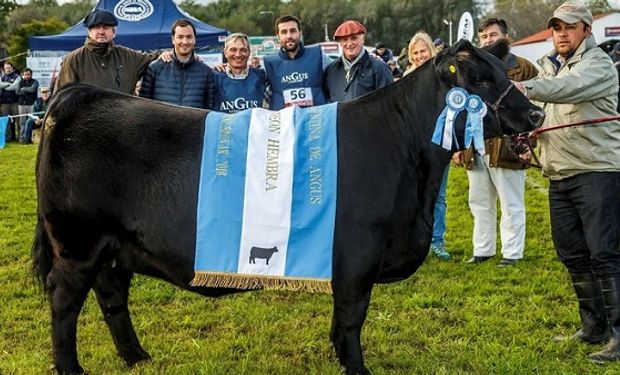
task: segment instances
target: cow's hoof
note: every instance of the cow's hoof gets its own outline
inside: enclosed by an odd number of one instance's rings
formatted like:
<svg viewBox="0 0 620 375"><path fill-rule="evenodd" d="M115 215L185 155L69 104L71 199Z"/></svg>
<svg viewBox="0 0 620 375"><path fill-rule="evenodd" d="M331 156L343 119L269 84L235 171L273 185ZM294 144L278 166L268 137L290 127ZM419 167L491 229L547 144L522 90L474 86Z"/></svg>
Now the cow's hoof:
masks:
<svg viewBox="0 0 620 375"><path fill-rule="evenodd" d="M88 373L84 371L82 367L79 366L73 369L69 369L61 370L55 365L57 364L52 364L48 367L50 372L55 372L61 375L89 375Z"/></svg>
<svg viewBox="0 0 620 375"><path fill-rule="evenodd" d="M123 358L125 363L128 367L132 367L141 362L146 362L151 360L151 356L146 352L144 351L139 352L141 353L137 353L127 356L123 356Z"/></svg>
<svg viewBox="0 0 620 375"><path fill-rule="evenodd" d="M363 367L360 369L348 369L344 367L342 367L343 371L346 375L369 375L371 374L369 370L364 367Z"/></svg>

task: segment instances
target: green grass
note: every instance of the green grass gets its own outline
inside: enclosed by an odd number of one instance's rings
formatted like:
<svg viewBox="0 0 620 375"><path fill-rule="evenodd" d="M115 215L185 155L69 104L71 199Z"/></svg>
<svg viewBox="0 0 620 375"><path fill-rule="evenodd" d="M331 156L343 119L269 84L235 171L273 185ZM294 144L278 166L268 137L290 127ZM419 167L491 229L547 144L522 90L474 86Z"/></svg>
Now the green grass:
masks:
<svg viewBox="0 0 620 375"><path fill-rule="evenodd" d="M620 364L601 366L587 362L586 355L600 347L576 343L555 344L551 339L554 335L571 333L579 327L576 302L563 267L556 259L549 233L546 182L537 169L528 171L527 204L528 210L526 258L514 268L498 269L495 260L473 267L462 262L471 255L472 220L467 205L467 177L462 169L452 168L448 192L448 244L456 259L445 263L431 256L414 276L403 282L375 287L362 337L367 365L375 374L620 374ZM327 295L286 292L255 292L215 299L206 299L153 279L138 277L134 280L130 301L135 327L145 348L154 359L129 370L116 355L111 338L91 293L79 321L78 348L81 364L93 374L339 374L340 370L328 340L331 315L331 297ZM0 374L46 374L51 363L51 346L48 303L34 283L30 271L30 249L36 210L34 179L35 147L9 144L0 155Z"/></svg>

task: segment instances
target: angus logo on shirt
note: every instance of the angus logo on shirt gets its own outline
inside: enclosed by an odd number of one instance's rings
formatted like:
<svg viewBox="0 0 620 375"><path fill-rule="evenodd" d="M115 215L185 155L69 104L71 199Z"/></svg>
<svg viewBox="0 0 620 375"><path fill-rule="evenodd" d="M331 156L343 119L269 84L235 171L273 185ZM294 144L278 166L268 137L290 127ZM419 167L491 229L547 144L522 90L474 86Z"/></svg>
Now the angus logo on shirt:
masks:
<svg viewBox="0 0 620 375"><path fill-rule="evenodd" d="M307 73L294 72L290 74L282 77L281 82L282 83L289 83L287 84L296 83L300 83L308 79L308 73Z"/></svg>

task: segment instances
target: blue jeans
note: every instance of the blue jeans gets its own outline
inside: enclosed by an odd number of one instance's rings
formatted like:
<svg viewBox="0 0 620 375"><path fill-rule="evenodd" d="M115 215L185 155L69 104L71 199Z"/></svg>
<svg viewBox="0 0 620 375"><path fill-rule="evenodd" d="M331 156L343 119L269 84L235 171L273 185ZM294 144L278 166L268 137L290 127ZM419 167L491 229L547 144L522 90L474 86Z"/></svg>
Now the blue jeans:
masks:
<svg viewBox="0 0 620 375"><path fill-rule="evenodd" d="M33 129L35 124L35 122L33 119L29 118L25 123L21 130L20 137L20 141L23 142L31 142Z"/></svg>
<svg viewBox="0 0 620 375"><path fill-rule="evenodd" d="M594 274L600 278L620 276L620 172L591 172L581 174L562 180L550 182L549 193L550 216L553 241L559 258L571 274Z"/></svg>
<svg viewBox="0 0 620 375"><path fill-rule="evenodd" d="M446 201L446 196L447 182L449 170L449 165L445 170L440 187L437 200L434 209L434 218L433 231L431 245L438 246L445 246L446 218L446 210L447 206Z"/></svg>

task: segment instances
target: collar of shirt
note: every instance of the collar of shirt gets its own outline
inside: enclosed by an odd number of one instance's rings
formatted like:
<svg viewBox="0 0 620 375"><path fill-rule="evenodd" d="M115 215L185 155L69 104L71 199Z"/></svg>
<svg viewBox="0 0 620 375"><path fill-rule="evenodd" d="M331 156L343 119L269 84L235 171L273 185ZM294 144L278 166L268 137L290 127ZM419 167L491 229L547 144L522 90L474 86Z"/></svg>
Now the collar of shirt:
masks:
<svg viewBox="0 0 620 375"><path fill-rule="evenodd" d="M247 77L249 73L249 69L246 68L245 70L238 74L233 73L230 67L231 66L226 66L225 72L228 77L232 79L238 80L242 80L246 78Z"/></svg>

